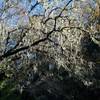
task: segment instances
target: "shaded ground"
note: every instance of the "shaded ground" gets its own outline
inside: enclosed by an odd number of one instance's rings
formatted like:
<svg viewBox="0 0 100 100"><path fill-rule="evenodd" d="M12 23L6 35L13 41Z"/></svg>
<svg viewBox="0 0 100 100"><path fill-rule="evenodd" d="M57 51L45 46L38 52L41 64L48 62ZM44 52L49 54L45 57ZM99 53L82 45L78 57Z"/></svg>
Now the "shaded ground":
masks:
<svg viewBox="0 0 100 100"><path fill-rule="evenodd" d="M84 85L81 81L75 78L71 77L69 77L67 72L64 70L60 73L59 77L55 75L55 77L47 77L41 80L39 80L33 83L30 87L30 88L25 87L22 93L19 92L16 87L16 84L5 77L6 78L1 78L0 81L0 100L100 100L100 88L98 87L93 87L95 86L88 87Z"/></svg>

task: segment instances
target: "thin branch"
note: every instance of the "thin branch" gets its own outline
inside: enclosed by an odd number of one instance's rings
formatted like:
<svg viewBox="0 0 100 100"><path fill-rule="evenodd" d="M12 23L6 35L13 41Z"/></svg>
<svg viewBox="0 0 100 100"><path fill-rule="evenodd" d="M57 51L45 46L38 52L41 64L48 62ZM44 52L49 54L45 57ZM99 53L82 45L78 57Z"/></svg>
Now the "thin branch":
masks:
<svg viewBox="0 0 100 100"><path fill-rule="evenodd" d="M38 0L34 5L33 4L28 12L30 14L33 9L39 4Z"/></svg>
<svg viewBox="0 0 100 100"><path fill-rule="evenodd" d="M60 32L64 30L65 29L69 29L67 28L72 29L77 29L89 34L90 34L90 32L86 30L81 27L70 26L67 26L63 27L60 29L55 30L59 32Z"/></svg>

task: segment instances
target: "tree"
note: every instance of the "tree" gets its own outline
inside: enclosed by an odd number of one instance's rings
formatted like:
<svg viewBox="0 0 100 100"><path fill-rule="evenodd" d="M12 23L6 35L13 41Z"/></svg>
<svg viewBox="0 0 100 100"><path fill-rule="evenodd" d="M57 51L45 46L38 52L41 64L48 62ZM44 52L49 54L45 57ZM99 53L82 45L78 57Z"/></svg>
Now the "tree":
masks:
<svg viewBox="0 0 100 100"><path fill-rule="evenodd" d="M1 9L1 16L0 23L1 27L0 40L0 62L1 70L5 71L7 77L13 78L20 84L21 88L24 86L28 87L32 86L32 84L40 78L41 81L43 76L44 77L50 77L58 75L57 77L59 77L58 73L60 72L59 68L64 68L68 73L69 76L76 78L81 81L84 85L89 86L93 85L97 82L98 84L98 80L97 79L94 83L95 77L94 77L96 66L99 65L100 57L97 55L100 55L100 48L97 42L95 42L93 34L99 32L98 28L97 27L98 17L100 15L94 12L97 12L99 8L98 7L99 5L95 7L96 11L94 8L95 4L93 4L95 1L90 0L90 2L81 0L80 1L70 0L69 1L63 0L48 1L46 0L38 0L33 2L30 0L28 0L16 2L12 0L6 0L4 3L3 7Z"/></svg>

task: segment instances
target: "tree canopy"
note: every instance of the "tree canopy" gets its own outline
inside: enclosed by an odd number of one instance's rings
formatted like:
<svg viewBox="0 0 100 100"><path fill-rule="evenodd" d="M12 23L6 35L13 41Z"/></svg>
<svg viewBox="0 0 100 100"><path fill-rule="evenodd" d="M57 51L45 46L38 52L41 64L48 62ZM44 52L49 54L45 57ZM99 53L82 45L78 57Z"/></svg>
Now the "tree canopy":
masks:
<svg viewBox="0 0 100 100"><path fill-rule="evenodd" d="M68 96L65 96L68 89L67 87L70 86L70 83L66 83L66 80L71 83L72 87L78 92L77 95L78 96L80 90L77 90L76 86L86 92L88 91L82 88L89 88L89 91L92 91L91 89L100 89L100 31L100 1L98 0L40 0L0 0L0 74L4 73L6 78L11 81L14 81L18 90L22 93L26 89L30 94L34 94L36 100L42 100L41 97L37 99L38 92L39 86L42 92L43 91L42 86L45 88L44 90L49 92L51 98L51 93L57 100L61 100L62 94L64 98L63 100L84 100L80 97L75 97L75 92L73 98L71 91ZM73 83L76 84L74 88ZM60 96L60 97L57 97L56 94ZM42 99L45 100L50 100L48 99ZM72 91L71 86L70 89ZM90 93L94 93L94 91ZM56 87L59 86L59 88ZM66 90L63 89L66 88Z"/></svg>

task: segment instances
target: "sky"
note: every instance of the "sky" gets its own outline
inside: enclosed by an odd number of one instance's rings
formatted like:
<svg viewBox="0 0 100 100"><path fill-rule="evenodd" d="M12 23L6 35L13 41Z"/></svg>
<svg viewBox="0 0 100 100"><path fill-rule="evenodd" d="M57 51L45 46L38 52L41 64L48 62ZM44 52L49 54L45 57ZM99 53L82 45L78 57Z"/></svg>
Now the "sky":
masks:
<svg viewBox="0 0 100 100"><path fill-rule="evenodd" d="M6 20L6 19L4 20L8 23L6 24L9 24L14 27L15 26L17 25L19 19L26 20L27 19L25 15L24 18L22 18L24 17L19 15L21 14L18 14L14 15L12 14L16 13L16 10L19 10L15 8L14 7L9 9L8 10L4 12L5 11L1 11L4 9L5 5L5 0L0 0L0 16L1 14L0 19L4 19L7 15L8 16L10 17ZM29 11L27 10L29 10L31 6L35 4L35 0L32 0L31 4L30 2L29 4L28 0L21 0L18 5L19 7L23 9L27 12ZM38 14L43 12L43 8L42 5L37 5L35 9L33 9L35 10L31 12L30 15ZM12 0L15 1L17 0ZM12 15L13 15L12 17L11 15Z"/></svg>
<svg viewBox="0 0 100 100"><path fill-rule="evenodd" d="M15 27L19 22L24 23L28 23L28 16L20 16L20 14L13 15L11 18L12 13L13 14L17 11L15 10L19 10L15 8L11 8L6 12L1 13L3 12L1 11L0 10L0 20L1 19L5 18L6 16L10 16L10 18L10 19L5 20L8 26L9 25L13 27ZM43 14L45 10L45 6L41 5L43 4L38 4L29 14L28 12L30 11L31 7L35 5L37 1L38 0L29 0L32 2L30 2L27 0L19 0L21 2L18 3L18 7L19 7L25 10L26 14L27 12L29 16L38 15L42 15ZM63 7L69 0L47 0L47 1L49 5L49 7L48 5L49 9L52 9L56 7L57 6ZM82 2L81 7L83 7L83 8L89 4L91 5L93 6L91 7L94 7L94 3L93 0L86 0L86 1L88 4L85 3L83 3ZM0 0L0 9L1 10L3 9L5 5L5 0ZM87 13L86 12L83 16L84 18L85 23L87 21L87 17L90 15ZM11 0L9 1L13 1L13 3L17 1L17 0ZM58 3L55 1L59 1L59 3ZM85 1L84 0L82 0L83 2Z"/></svg>
<svg viewBox="0 0 100 100"><path fill-rule="evenodd" d="M14 15L13 14L17 12L15 11L19 9L17 9L13 7L14 8L11 8L5 12L2 13L2 11L0 11L0 19L4 19L7 15L8 16L10 17L7 19L5 19L5 21L9 27L9 25L12 27L16 27L14 26L18 25L19 22L23 23L25 23L23 22L28 23L28 17L28 16L19 16L22 14L18 14ZM41 5L43 4L39 4L29 13L28 13L30 10L32 6L34 6L37 0L29 0L32 2L30 2L27 0L19 0L18 7L19 7L25 10L26 14L27 12L29 16L30 16L37 15L42 15L43 14L45 10L45 6ZM63 7L69 0L47 0L47 1L49 5L49 9L51 9L57 6ZM5 6L6 2L5 4L5 0L0 0L0 10L2 10ZM10 4L14 3L12 4L16 3L17 0L9 0L13 2ZM55 2L58 1L59 1L59 3ZM21 20L21 21L18 20L22 19ZM13 16L11 16L12 14ZM25 21L26 19L27 21Z"/></svg>

